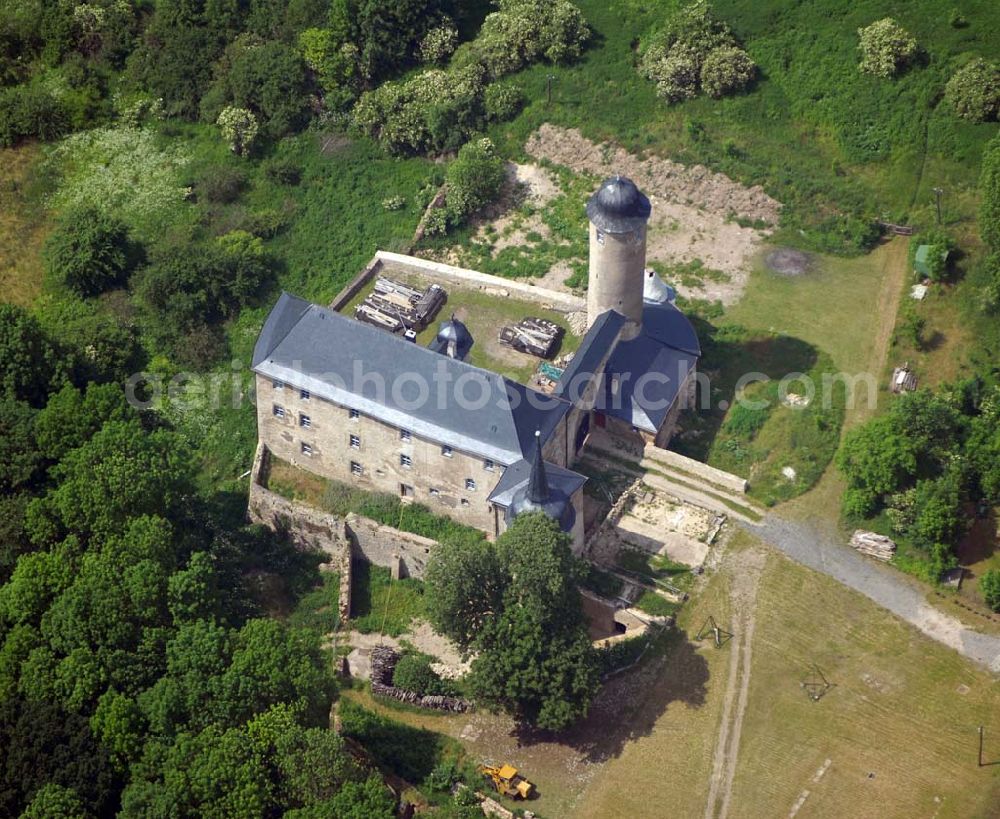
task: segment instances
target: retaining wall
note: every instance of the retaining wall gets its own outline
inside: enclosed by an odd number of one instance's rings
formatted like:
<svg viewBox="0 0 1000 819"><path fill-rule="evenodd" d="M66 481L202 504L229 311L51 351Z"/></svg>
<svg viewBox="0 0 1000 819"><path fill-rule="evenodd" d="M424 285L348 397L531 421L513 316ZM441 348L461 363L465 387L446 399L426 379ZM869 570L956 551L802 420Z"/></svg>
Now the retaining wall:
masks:
<svg viewBox="0 0 1000 819"><path fill-rule="evenodd" d="M745 494L748 487L748 480L684 456L670 450L661 449L654 446L646 446L643 453L644 458L654 462L686 472L734 493Z"/></svg>

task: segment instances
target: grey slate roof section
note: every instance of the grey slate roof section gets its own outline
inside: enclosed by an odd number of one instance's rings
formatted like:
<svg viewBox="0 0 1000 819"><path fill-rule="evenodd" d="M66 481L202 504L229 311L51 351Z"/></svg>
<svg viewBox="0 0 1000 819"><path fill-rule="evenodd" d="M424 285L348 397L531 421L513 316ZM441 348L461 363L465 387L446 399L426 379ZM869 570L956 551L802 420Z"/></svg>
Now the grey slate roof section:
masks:
<svg viewBox="0 0 1000 819"><path fill-rule="evenodd" d="M628 233L642 227L650 217L651 207L649 200L630 179L617 175L604 181L599 189L590 198L586 206L586 211L589 219L599 229L612 234Z"/></svg>
<svg viewBox="0 0 1000 819"><path fill-rule="evenodd" d="M579 383L574 384L574 378L578 382L598 372L605 357L616 341L619 333L626 320L624 316L614 310L609 310L599 316L588 330L578 349L557 383L553 394L572 400L579 397L578 393L580 389Z"/></svg>
<svg viewBox="0 0 1000 819"><path fill-rule="evenodd" d="M517 492L529 482L531 474L531 463L529 459L523 459L507 467L496 486L489 496L489 501L500 507L506 508L510 506ZM588 478L571 470L546 462L545 467L547 481L550 487L570 497L583 486Z"/></svg>
<svg viewBox="0 0 1000 819"><path fill-rule="evenodd" d="M306 311L312 306L310 302L292 295L283 291L268 317L255 344L252 360L252 369L256 367L287 335Z"/></svg>
<svg viewBox="0 0 1000 819"><path fill-rule="evenodd" d="M666 345L700 357L701 353L700 343L696 332L688 317L671 302L666 302L657 304L645 302L643 312L643 333Z"/></svg>
<svg viewBox="0 0 1000 819"><path fill-rule="evenodd" d="M545 441L571 406L564 400L531 390L499 375L433 352L389 333L284 293L267 319L254 350L253 369L260 374L309 390L312 394L454 448L505 464L511 464L531 453L536 428Z"/></svg>
<svg viewBox="0 0 1000 819"><path fill-rule="evenodd" d="M640 429L656 434L677 399L681 388L690 372L695 368L698 358L696 354L667 346L644 332L634 339L619 343L608 361L605 371L603 402L599 402L596 408L611 416L619 418ZM617 395L613 394L615 382L619 385Z"/></svg>

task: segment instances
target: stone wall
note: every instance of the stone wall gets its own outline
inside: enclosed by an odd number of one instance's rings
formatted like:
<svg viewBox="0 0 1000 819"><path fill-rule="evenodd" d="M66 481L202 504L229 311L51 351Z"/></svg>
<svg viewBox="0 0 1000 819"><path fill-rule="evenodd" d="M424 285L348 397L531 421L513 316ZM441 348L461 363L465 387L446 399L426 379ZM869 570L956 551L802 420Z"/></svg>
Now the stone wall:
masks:
<svg viewBox="0 0 1000 819"><path fill-rule="evenodd" d="M341 621L345 623L350 618L352 578L352 553L349 535L343 519L289 500L265 488L261 483L262 472L266 477L268 454L266 447L259 443L251 476L248 509L248 517L251 522L263 525L274 531L287 533L296 548L305 551L321 551L330 557L324 569L338 572L340 580L338 608Z"/></svg>
<svg viewBox="0 0 1000 819"><path fill-rule="evenodd" d="M432 549L438 544L434 540L386 526L351 513L346 519L345 526L353 555L376 565L391 568L395 576L422 578Z"/></svg>
<svg viewBox="0 0 1000 819"><path fill-rule="evenodd" d="M663 466L691 474L705 481L735 493L742 494L747 492L748 483L746 479L710 466L672 451L652 446L646 446L642 456Z"/></svg>
<svg viewBox="0 0 1000 819"><path fill-rule="evenodd" d="M288 535L295 547L304 551L320 551L330 557L324 569L338 572L340 577L339 609L342 622L349 619L351 605L352 559L360 559L391 570L394 578L407 577L422 578L426 565L436 541L387 526L354 514L342 518L288 499L266 488L269 454L268 448L259 442L251 473L248 508L248 520Z"/></svg>

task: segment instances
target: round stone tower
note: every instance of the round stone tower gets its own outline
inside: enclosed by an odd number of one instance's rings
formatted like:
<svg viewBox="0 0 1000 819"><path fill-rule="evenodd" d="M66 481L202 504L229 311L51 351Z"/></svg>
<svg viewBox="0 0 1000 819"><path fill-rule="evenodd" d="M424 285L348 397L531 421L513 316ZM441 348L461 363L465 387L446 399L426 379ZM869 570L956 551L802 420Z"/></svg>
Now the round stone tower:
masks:
<svg viewBox="0 0 1000 819"><path fill-rule="evenodd" d="M622 332L622 338L630 338L638 334L642 320L644 277L646 250L646 226L651 210L650 201L630 179L617 175L606 180L588 201L586 208L590 223L588 304L588 324L592 324L602 313L613 309L630 320Z"/></svg>

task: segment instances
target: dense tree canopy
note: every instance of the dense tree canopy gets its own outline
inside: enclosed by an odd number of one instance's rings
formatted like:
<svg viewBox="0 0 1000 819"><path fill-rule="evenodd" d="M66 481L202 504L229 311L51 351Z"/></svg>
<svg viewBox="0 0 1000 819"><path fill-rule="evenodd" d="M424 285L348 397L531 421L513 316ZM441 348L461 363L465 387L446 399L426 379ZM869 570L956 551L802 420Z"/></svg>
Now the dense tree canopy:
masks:
<svg viewBox="0 0 1000 819"><path fill-rule="evenodd" d="M469 682L478 700L501 707L528 723L546 729L562 729L586 714L599 680L596 658L584 622L577 585L582 568L569 549L569 538L556 523L542 513L519 516L497 542L442 544L434 553L427 569L428 597L431 617L435 627L474 654Z"/></svg>

